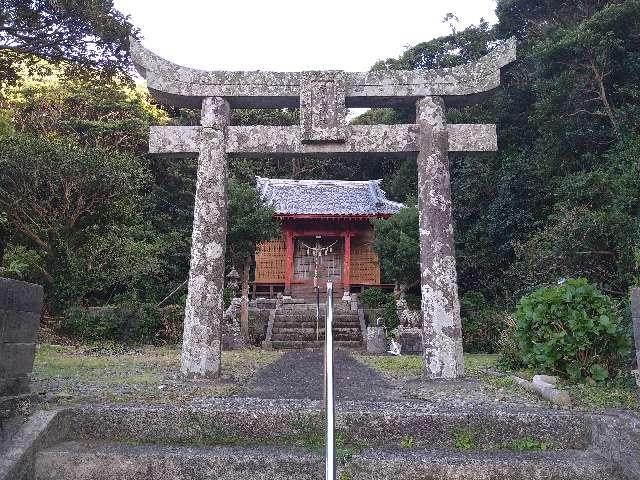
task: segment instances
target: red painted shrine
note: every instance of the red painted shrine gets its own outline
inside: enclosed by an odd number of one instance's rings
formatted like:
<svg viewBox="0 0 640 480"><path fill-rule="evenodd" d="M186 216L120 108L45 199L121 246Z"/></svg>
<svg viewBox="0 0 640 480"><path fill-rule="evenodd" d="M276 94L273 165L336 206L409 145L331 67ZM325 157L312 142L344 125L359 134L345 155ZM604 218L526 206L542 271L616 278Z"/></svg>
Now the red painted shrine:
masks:
<svg viewBox="0 0 640 480"><path fill-rule="evenodd" d="M373 228L370 219L387 218L401 209L402 204L387 200L378 180L368 181L307 180L272 179L257 177L257 187L264 201L275 209L275 217L281 220L282 236L260 244L255 257L256 263L254 296L273 296L279 292L297 298L313 298L316 266L318 283L323 293L328 279L333 281L335 294L341 296L345 293L360 291L364 286L380 285L380 270L378 258L373 248ZM314 258L314 251L321 251L322 255Z"/></svg>

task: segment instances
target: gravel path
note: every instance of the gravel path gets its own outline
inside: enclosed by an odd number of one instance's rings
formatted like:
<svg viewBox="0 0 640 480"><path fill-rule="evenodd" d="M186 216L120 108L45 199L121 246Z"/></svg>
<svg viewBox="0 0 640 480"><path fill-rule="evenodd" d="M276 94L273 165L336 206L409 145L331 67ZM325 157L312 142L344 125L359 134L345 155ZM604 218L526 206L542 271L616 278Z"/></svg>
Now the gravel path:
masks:
<svg viewBox="0 0 640 480"><path fill-rule="evenodd" d="M323 396L323 351L288 351L277 361L261 370L247 383L238 396L261 398L279 398L320 400ZM336 350L334 356L335 388L336 400L387 401L401 400L401 393L398 387L377 372L354 359L346 351Z"/></svg>

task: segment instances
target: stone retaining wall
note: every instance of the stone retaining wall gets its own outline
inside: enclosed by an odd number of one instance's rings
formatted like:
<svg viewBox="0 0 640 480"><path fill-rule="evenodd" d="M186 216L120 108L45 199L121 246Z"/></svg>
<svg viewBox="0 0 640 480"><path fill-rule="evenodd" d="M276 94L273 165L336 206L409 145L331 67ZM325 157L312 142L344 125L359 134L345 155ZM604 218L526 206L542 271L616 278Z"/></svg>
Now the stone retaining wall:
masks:
<svg viewBox="0 0 640 480"><path fill-rule="evenodd" d="M43 290L41 286L19 281L4 278L0 278L0 398L30 393L30 379L34 361L36 340L40 319L43 297Z"/></svg>

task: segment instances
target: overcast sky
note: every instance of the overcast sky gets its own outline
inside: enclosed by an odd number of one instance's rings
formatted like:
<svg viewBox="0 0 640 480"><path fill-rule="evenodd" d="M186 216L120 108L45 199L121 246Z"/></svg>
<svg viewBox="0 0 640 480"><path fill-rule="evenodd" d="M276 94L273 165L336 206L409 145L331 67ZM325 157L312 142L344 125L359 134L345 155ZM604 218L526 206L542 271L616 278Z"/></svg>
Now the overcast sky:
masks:
<svg viewBox="0 0 640 480"><path fill-rule="evenodd" d="M121 11L131 15L133 23L141 30L144 45L161 56L184 66L206 69L298 71L302 70L333 69L352 71L367 71L376 60L400 55L405 47L449 33L450 27L442 21L447 12L453 12L460 19L459 28L476 23L482 18L494 24L495 0L201 0L115 0L116 7Z"/></svg>

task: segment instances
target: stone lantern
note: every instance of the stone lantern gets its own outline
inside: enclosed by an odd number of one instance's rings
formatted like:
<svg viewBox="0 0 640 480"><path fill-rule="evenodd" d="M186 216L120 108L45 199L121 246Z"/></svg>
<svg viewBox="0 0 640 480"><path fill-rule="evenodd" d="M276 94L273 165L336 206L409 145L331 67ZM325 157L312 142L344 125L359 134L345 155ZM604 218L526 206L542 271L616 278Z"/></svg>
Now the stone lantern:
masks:
<svg viewBox="0 0 640 480"><path fill-rule="evenodd" d="M228 288L230 288L233 293L233 297L237 297L239 286L240 275L235 268L232 268L230 272L227 275L227 284Z"/></svg>

